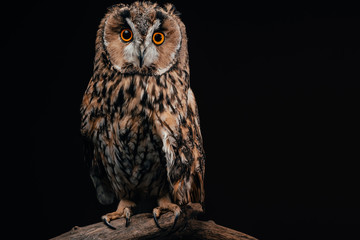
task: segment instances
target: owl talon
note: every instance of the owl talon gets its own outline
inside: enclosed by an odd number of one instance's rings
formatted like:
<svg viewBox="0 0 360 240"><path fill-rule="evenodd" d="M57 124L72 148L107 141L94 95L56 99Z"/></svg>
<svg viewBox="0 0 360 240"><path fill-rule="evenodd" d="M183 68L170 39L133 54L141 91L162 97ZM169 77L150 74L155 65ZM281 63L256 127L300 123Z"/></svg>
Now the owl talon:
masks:
<svg viewBox="0 0 360 240"><path fill-rule="evenodd" d="M128 227L130 223L131 209L132 208L136 206L135 203L125 199L120 201L118 207L116 211L114 212L109 213L103 216L102 217L104 224L115 231L116 228L110 224L110 221L121 218L125 218L126 222L125 223L125 227Z"/></svg>
<svg viewBox="0 0 360 240"><path fill-rule="evenodd" d="M125 227L128 227L130 223L130 219L128 217L124 218L126 219Z"/></svg>
<svg viewBox="0 0 360 240"><path fill-rule="evenodd" d="M156 226L163 231L167 229L165 229L160 226L156 215L157 215L155 211L153 212L153 216ZM175 228L177 221L180 215L180 212L177 212L175 215L174 221L172 226L171 229L172 231Z"/></svg>
<svg viewBox="0 0 360 240"><path fill-rule="evenodd" d="M103 217L103 221L105 225L109 227L111 229L116 230L116 228L110 224L106 218L107 217Z"/></svg>
<svg viewBox="0 0 360 240"><path fill-rule="evenodd" d="M167 210L173 212L175 217L174 216L174 221L172 226L171 229L172 230L175 228L176 224L181 213L181 210L179 206L173 203L172 204L170 200L168 197L164 197L159 200L159 207L153 209L153 216L155 223L158 228L162 230L166 230L159 225L158 218L161 214L162 211Z"/></svg>
<svg viewBox="0 0 360 240"><path fill-rule="evenodd" d="M128 227L130 223L130 217L131 213L129 208L125 208L124 211L126 223L125 221L125 227Z"/></svg>
<svg viewBox="0 0 360 240"><path fill-rule="evenodd" d="M174 229L176 225L178 219L180 215L180 212L176 212L175 215L174 221L173 225L171 229Z"/></svg>
<svg viewBox="0 0 360 240"><path fill-rule="evenodd" d="M160 226L158 221L157 218L156 214L157 216L157 214L155 210L153 212L153 217L156 225L160 230L164 231L165 229Z"/></svg>

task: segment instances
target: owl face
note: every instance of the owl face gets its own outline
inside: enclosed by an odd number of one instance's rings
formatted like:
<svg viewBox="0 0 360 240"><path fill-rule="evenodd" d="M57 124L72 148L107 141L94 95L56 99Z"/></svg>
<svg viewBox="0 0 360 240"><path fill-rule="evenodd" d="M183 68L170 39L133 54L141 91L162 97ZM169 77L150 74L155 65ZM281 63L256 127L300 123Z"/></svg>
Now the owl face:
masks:
<svg viewBox="0 0 360 240"><path fill-rule="evenodd" d="M135 73L143 74L160 75L168 71L178 60L182 44L183 36L181 29L182 22L176 15L171 4L164 8L158 6L152 3L144 3L136 2L129 6L121 4L113 6L109 11L105 17L104 27L102 33L103 47L113 67L122 73L134 74Z"/></svg>

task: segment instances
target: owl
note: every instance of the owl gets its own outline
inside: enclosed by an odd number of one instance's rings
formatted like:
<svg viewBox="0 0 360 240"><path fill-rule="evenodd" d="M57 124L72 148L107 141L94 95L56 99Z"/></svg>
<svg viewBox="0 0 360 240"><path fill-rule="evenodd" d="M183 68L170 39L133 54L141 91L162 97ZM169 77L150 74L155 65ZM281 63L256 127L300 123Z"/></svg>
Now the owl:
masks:
<svg viewBox="0 0 360 240"><path fill-rule="evenodd" d="M136 2L132 4L117 4L109 8L97 31L93 75L84 94L81 106L81 133L84 138L85 158L90 170L90 176L96 190L98 199L101 204L110 204L114 201L120 201L116 210L101 217L106 225L113 228L109 221L120 218L126 218L126 227L130 222L130 218L137 203L149 199L156 199L158 204L153 210L153 215L156 226L160 227L157 220L164 211L174 212L174 227L181 212L181 207L191 202L204 203L204 184L205 162L198 110L194 95L189 83L189 63L187 45L187 37L185 27L173 5L169 4L162 6L149 2Z"/></svg>

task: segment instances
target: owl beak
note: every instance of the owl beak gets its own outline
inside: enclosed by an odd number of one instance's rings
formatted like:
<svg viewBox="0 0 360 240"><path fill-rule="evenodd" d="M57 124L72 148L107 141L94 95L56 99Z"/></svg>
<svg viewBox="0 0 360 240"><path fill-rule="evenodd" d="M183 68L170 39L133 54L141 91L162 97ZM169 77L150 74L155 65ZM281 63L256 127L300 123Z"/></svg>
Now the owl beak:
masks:
<svg viewBox="0 0 360 240"><path fill-rule="evenodd" d="M141 46L139 52L138 56L139 62L139 67L142 68L144 61L144 57L145 49L142 47Z"/></svg>
<svg viewBox="0 0 360 240"><path fill-rule="evenodd" d="M139 59L139 67L142 68L144 60L143 57L144 59L144 55L141 51L138 57Z"/></svg>

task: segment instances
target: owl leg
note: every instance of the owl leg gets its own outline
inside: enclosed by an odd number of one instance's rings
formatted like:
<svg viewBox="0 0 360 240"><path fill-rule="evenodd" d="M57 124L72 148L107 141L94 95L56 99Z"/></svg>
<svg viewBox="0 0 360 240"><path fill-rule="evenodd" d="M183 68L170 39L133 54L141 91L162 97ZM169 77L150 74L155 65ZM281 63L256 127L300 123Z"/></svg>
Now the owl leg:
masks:
<svg viewBox="0 0 360 240"><path fill-rule="evenodd" d="M106 225L110 228L112 229L116 229L115 227L110 224L110 221L120 218L125 217L126 221L125 227L129 226L131 213L131 208L135 207L137 205L133 202L128 200L122 199L119 203L119 204L116 211L114 212L108 213L102 216L102 219L105 224Z"/></svg>
<svg viewBox="0 0 360 240"><path fill-rule="evenodd" d="M181 211L180 207L176 204L172 203L169 196L167 194L166 196L159 198L158 201L159 206L153 209L153 216L156 226L161 229L164 230L162 227L161 228L157 219L161 214L161 212L165 211L169 211L173 212L175 216L174 221L172 228L172 230L175 226L179 216L180 216Z"/></svg>

